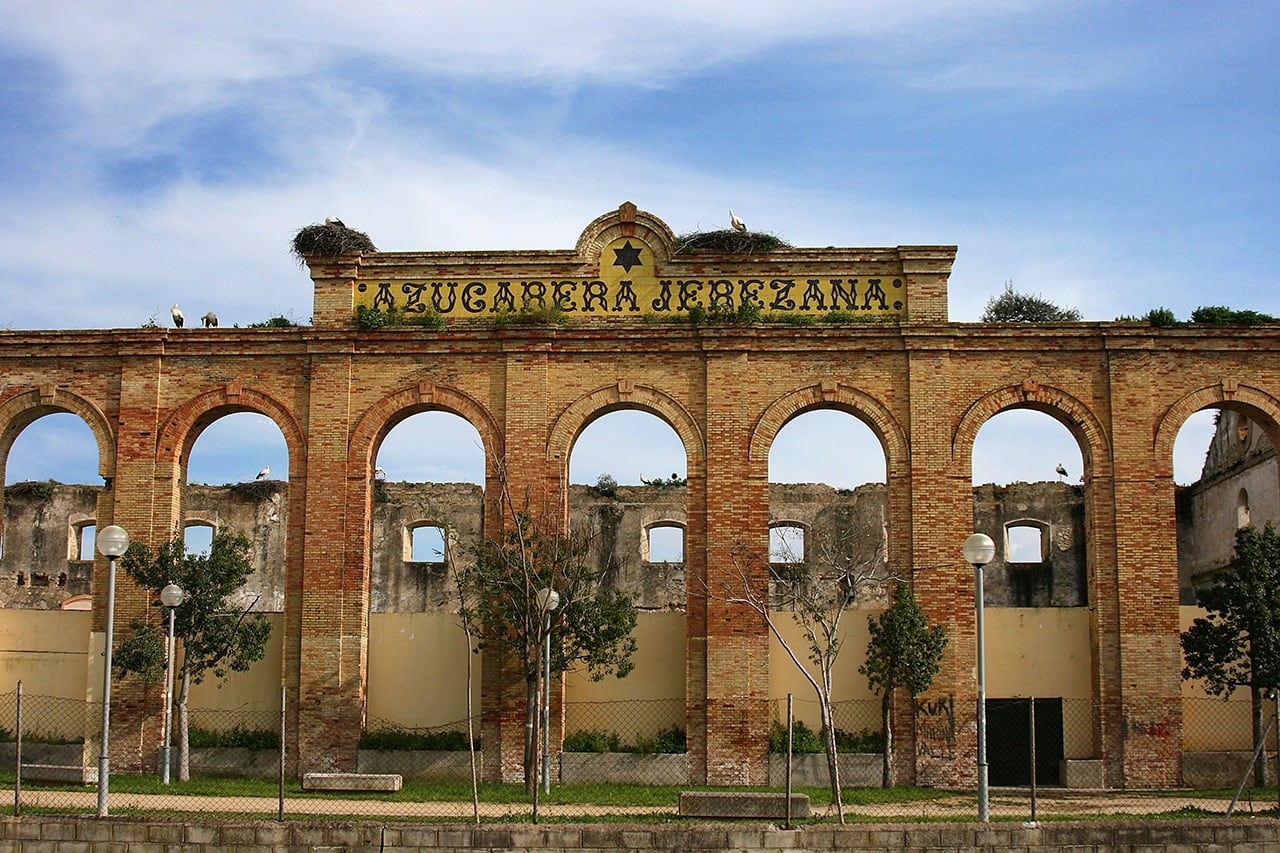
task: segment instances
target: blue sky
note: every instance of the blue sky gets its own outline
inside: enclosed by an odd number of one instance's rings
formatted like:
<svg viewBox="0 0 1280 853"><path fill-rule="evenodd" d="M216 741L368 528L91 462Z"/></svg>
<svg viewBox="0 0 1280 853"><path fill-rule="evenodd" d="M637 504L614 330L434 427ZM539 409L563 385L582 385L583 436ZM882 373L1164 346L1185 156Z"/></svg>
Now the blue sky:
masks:
<svg viewBox="0 0 1280 853"><path fill-rule="evenodd" d="M607 5L567 2L175 4L0 1L6 25L0 32L0 329L137 327L178 301L192 318L214 309L227 326L283 314L305 323L311 312L310 280L286 252L294 230L332 214L368 234L385 250L569 248L589 220L629 199L681 231L723 227L730 206L752 226L805 246L959 245L949 301L952 320L972 321L1007 280L1104 321L1164 305L1184 319L1198 305L1223 304L1280 314L1280 289L1270 286L1276 265L1280 16L1270 4L980 0L914 4L838 0ZM1044 442L1033 440L1034 466L1044 459Z"/></svg>

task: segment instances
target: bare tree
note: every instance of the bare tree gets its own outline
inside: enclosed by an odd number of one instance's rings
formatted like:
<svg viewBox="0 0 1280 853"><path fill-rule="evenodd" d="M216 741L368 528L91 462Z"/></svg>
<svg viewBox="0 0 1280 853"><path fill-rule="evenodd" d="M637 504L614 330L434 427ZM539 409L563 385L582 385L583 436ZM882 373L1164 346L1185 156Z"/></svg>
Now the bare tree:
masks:
<svg viewBox="0 0 1280 853"><path fill-rule="evenodd" d="M812 550L816 558L805 563L802 555L782 554L783 560L775 564L744 548L735 555L733 575L717 589L706 591L709 598L745 606L762 616L772 634L813 689L818 700L832 796L841 824L844 818L833 712L834 668L842 647L841 623L848 607L864 595L882 588L890 578L885 559L883 528L878 538L866 532L848 532L836 543L818 543ZM805 647L799 650L780 626L780 619L794 618L802 631ZM771 578L767 587L757 581L762 575ZM814 665L808 667L802 657Z"/></svg>

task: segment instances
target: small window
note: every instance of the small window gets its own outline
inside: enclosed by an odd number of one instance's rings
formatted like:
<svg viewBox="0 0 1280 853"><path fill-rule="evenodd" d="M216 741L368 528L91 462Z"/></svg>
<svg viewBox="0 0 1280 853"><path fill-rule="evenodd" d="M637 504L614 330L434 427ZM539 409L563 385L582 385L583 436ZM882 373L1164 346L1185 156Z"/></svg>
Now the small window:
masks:
<svg viewBox="0 0 1280 853"><path fill-rule="evenodd" d="M680 563L684 562L684 529L681 525L669 524L656 524L649 527L647 533L647 561L653 563L663 562Z"/></svg>
<svg viewBox="0 0 1280 853"><path fill-rule="evenodd" d="M1041 563L1045 561L1045 530L1043 526L1037 524L1015 523L1007 526L1006 531L1008 563Z"/></svg>
<svg viewBox="0 0 1280 853"><path fill-rule="evenodd" d="M806 561L805 540L805 530L803 526L792 524L781 524L773 526L770 530L770 563L790 564L801 563Z"/></svg>
<svg viewBox="0 0 1280 853"><path fill-rule="evenodd" d="M444 529L434 525L423 525L412 528L410 536L410 561L424 563L446 563L446 542Z"/></svg>
<svg viewBox="0 0 1280 853"><path fill-rule="evenodd" d="M186 553L196 555L206 555L210 553L214 530L213 526L206 524L189 524L184 527L184 544Z"/></svg>
<svg viewBox="0 0 1280 853"><path fill-rule="evenodd" d="M1248 526L1251 522L1251 512L1249 504L1249 496L1246 489L1240 488L1237 498L1237 528L1242 528Z"/></svg>
<svg viewBox="0 0 1280 853"><path fill-rule="evenodd" d="M96 527L95 523L88 523L79 527L77 531L77 555L75 559L83 561L91 561L95 559Z"/></svg>

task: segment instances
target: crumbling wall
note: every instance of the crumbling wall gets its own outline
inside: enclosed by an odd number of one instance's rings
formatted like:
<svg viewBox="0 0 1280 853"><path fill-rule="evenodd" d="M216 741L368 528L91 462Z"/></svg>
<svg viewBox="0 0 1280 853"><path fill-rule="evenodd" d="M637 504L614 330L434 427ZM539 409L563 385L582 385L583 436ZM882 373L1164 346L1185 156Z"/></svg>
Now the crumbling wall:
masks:
<svg viewBox="0 0 1280 853"><path fill-rule="evenodd" d="M984 569L984 604L994 607L1079 607L1088 605L1087 566L1084 543L1084 496L1082 487L1061 482L1019 483L1002 486L988 484L974 488L974 530L988 534L996 544L996 557ZM1021 562L1010 560L1009 529L1017 526L1039 527L1042 531L1041 559Z"/></svg>
<svg viewBox="0 0 1280 853"><path fill-rule="evenodd" d="M475 484L378 483L374 495L370 590L370 611L409 613L455 609L449 570L471 559L471 547L483 533L483 489ZM1087 605L1082 489L1063 483L1020 483L1005 487L985 486L975 489L974 529L988 533L997 543L997 557L986 569L986 604L995 607L1066 607ZM606 489L582 485L571 486L570 501L572 523L595 528L591 559L605 581L634 594L639 609L655 611L683 610L686 598L684 562L649 561L646 534L653 525L686 525L685 486L679 482ZM93 521L97 486L26 487L13 486L6 492L6 539L0 597L6 607L56 607L75 594L88 594L92 563L70 559L73 524ZM770 523L799 524L805 531L805 566L857 565L866 574L882 577L909 572L886 549L886 505L884 484L868 484L849 491L819 484L770 484ZM287 482L262 481L228 486L187 486L184 495L185 523L229 526L248 535L252 543L252 575L237 596L237 604L268 612L283 611ZM1035 564L1007 562L1006 524L1031 519L1044 525L1048 539L1047 558ZM447 559L412 561L410 531L425 524L448 531ZM45 587L17 586L18 573L29 579L34 571L66 582ZM860 589L859 605L875 606L884 599L882 588Z"/></svg>

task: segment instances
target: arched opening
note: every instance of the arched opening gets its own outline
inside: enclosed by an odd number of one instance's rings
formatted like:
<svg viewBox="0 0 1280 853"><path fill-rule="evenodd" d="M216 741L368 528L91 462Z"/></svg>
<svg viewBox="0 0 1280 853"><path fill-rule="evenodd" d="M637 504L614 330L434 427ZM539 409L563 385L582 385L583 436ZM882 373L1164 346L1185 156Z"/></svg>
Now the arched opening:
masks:
<svg viewBox="0 0 1280 853"><path fill-rule="evenodd" d="M1280 521L1280 479L1273 438L1264 426L1272 419L1254 407L1236 404L1229 407L1211 407L1195 412L1179 427L1172 447L1177 516L1177 542L1181 631L1185 631L1206 612L1199 606L1199 595L1229 568L1234 555L1237 531L1248 526L1260 527ZM1224 697L1209 694L1203 682L1192 680L1184 682L1182 693L1184 767L1202 767L1205 755L1232 752L1247 753L1254 748L1252 690L1243 686ZM1275 735L1268 738L1269 750L1275 750Z"/></svg>
<svg viewBox="0 0 1280 853"><path fill-rule="evenodd" d="M450 411L417 408L400 412L376 448L371 472L372 508L367 699L367 731L435 729L466 733L469 647L457 615L459 604L454 575L469 559L484 535L485 447L479 432L468 420ZM477 714L480 706L481 656L472 656L471 701Z"/></svg>
<svg viewBox="0 0 1280 853"><path fill-rule="evenodd" d="M1035 750L1037 779L1057 783L1062 760L1097 759L1092 708L1093 689L1086 519L1085 455L1077 437L1056 417L1034 408L1011 408L995 413L979 429L972 448L973 530L989 535L996 544L996 556L984 569L988 742L1011 744L1010 748L989 752L991 784L1023 784L1029 780L1028 696L1035 696Z"/></svg>
<svg viewBox="0 0 1280 853"><path fill-rule="evenodd" d="M867 617L885 606L889 570L886 448L867 422L849 411L835 408L813 408L795 415L782 426L769 448L769 535L770 595L775 612L772 618L783 638L770 637L770 693L775 719L784 720L786 695L793 694L795 715L815 731L822 729L819 699L782 644L789 646L799 660L808 661L810 644L826 645L826 628L838 626L839 654L833 670L832 712L837 731L853 736L881 731L880 704L856 669L864 663L868 640ZM809 670L822 681L815 664L807 663ZM821 613L820 624L813 624L813 613ZM802 611L810 615L807 621L794 615Z"/></svg>
<svg viewBox="0 0 1280 853"><path fill-rule="evenodd" d="M640 409L613 409L591 419L575 438L569 456L569 508L571 524L595 530L592 557L602 583L633 594L637 608L635 670L624 679L607 678L595 683L583 673L571 671L564 678L565 736L571 740L577 733L595 730L614 732L628 745L655 738L662 732L685 728L685 546L687 453L678 435L664 419Z"/></svg>
<svg viewBox="0 0 1280 853"><path fill-rule="evenodd" d="M88 425L78 415L67 412L52 412L32 420L17 434L0 464L7 482L2 502L3 523L0 527L0 607L58 612L69 597L91 594L97 500L102 488L97 441ZM68 630L63 623L51 623L50 630L61 633Z"/></svg>
<svg viewBox="0 0 1280 853"><path fill-rule="evenodd" d="M187 704L191 727L222 732L241 728L252 731L272 731L280 708L280 683L284 642L285 572L289 523L289 450L282 430L273 419L260 412L223 407L209 411L195 422L183 464L184 479L178 531L187 554L209 554L217 530L234 531L250 540L249 573L240 588L227 597L227 609L266 614L272 626L263 657L243 672L230 672L225 680L209 678L191 686Z"/></svg>

